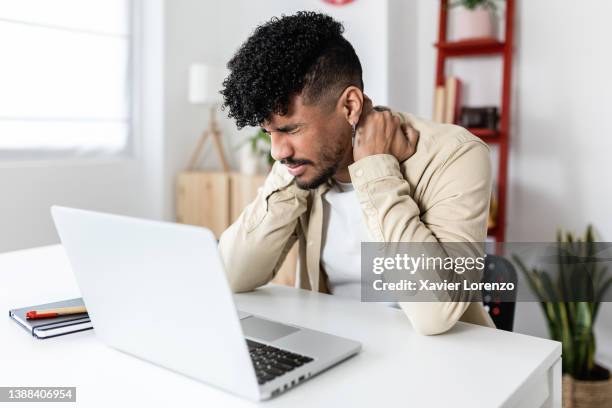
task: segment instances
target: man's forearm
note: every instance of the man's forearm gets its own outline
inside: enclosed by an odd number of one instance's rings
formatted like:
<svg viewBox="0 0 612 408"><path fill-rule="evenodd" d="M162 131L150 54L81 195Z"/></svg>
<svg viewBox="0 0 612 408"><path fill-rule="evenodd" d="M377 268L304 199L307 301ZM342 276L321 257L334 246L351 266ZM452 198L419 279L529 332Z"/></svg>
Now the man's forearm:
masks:
<svg viewBox="0 0 612 408"><path fill-rule="evenodd" d="M484 145L470 142L461 146L438 172L447 174L442 180L438 177L429 182L435 204L423 214L411 196L410 186L402 175L396 159L388 155L370 156L352 165L349 169L373 240L381 242L396 242L431 243L433 249L437 243L452 242L479 243L485 240L491 177L488 151ZM423 334L436 334L446 331L459 320L469 305L469 297L444 302L399 302L416 329ZM448 250L448 246L440 245L440 251ZM460 247L467 250L470 245ZM471 279L480 280L477 275Z"/></svg>
<svg viewBox="0 0 612 408"><path fill-rule="evenodd" d="M238 220L227 229L220 238L219 249L223 260L230 285L233 291L240 292L252 290L270 281L282 263L287 252L296 240L295 231L299 216L306 211L308 192L299 189L293 184L282 186L282 181L275 174L271 174L253 202L243 211Z"/></svg>

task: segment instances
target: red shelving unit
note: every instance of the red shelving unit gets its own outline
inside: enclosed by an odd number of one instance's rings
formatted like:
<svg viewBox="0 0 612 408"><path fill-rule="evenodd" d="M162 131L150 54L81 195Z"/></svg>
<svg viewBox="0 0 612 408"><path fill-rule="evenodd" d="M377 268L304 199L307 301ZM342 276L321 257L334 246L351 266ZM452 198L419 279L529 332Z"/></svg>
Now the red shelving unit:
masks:
<svg viewBox="0 0 612 408"><path fill-rule="evenodd" d="M505 44L495 39L484 38L482 39L474 39L451 42L442 41L435 44L438 49L443 50L447 56L464 56L475 55L477 56L482 55L499 54L503 53L504 45Z"/></svg>
<svg viewBox="0 0 612 408"><path fill-rule="evenodd" d="M497 243L505 241L507 197L508 159L510 134L509 129L511 114L511 92L514 26L514 0L506 0L505 21L505 34L503 42L493 38L488 38L449 42L447 38L447 22L448 0L440 0L440 12L438 41L435 45L437 49L436 80L436 86L443 86L445 82L445 70L447 59L455 58L498 55L503 59L500 116L498 130L480 129L473 128L468 130L488 143L497 145L499 150L498 165L496 174L497 196L498 207L497 212L496 226L488 231L489 236L494 237Z"/></svg>
<svg viewBox="0 0 612 408"><path fill-rule="evenodd" d="M468 128L469 131L476 136L477 136L484 140L488 143L494 144L498 142L499 140L499 133L498 131L485 128Z"/></svg>

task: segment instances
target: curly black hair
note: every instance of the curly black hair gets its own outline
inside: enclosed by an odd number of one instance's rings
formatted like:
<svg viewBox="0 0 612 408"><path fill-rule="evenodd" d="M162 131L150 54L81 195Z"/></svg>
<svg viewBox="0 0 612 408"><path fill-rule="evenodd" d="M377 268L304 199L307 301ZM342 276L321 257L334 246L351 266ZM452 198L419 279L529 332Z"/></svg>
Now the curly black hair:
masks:
<svg viewBox="0 0 612 408"><path fill-rule="evenodd" d="M274 114L287 114L290 98L297 94L302 94L306 103L318 103L325 94L338 96L348 86L353 85L363 89L362 70L359 59L353 47L342 35L344 29L343 25L327 15L314 12L302 11L290 16L275 17L257 28L227 64L231 74L224 80L221 92L224 99L223 108L229 107L228 117L234 118L239 129L248 126L259 126Z"/></svg>

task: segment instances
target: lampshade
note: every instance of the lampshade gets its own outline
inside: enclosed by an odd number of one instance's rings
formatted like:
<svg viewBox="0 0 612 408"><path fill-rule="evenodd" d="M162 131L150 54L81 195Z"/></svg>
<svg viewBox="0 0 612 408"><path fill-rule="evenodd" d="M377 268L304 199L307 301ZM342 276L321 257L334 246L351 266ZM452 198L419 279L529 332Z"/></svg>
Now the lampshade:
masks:
<svg viewBox="0 0 612 408"><path fill-rule="evenodd" d="M226 70L218 67L200 63L195 63L190 65L189 74L189 102L193 104L213 104L221 102L222 97L219 93L222 87L222 83L226 74Z"/></svg>

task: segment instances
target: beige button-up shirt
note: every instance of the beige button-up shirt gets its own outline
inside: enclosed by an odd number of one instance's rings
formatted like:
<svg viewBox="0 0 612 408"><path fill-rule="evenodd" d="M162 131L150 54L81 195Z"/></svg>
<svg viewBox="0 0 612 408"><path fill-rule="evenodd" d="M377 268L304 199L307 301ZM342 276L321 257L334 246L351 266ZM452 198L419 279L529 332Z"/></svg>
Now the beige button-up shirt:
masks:
<svg viewBox="0 0 612 408"><path fill-rule="evenodd" d="M491 166L488 146L478 138L459 126L430 122L411 115L397 114L420 133L415 155L400 164L394 156L383 154L365 157L349 166L349 173L362 209L364 220L372 238L379 242L482 242L486 240L488 214L491 186ZM269 282L275 275L295 241L299 241L299 256L296 277L287 277L300 288L328 292L325 273L320 264L323 218L322 197L331 185L327 183L313 190L300 190L285 167L277 162L254 200L243 212L237 221L221 235L219 247L232 290L239 292L252 290ZM455 301L441 302L398 302L416 330L423 334L436 334L449 330L458 320L494 327L492 320L480 302Z"/></svg>

